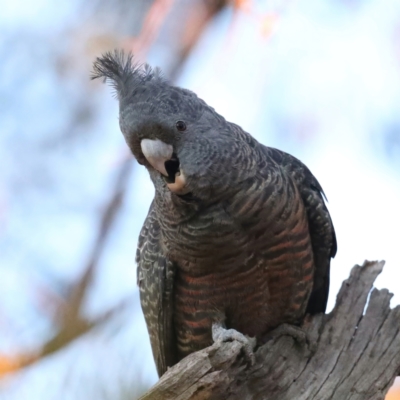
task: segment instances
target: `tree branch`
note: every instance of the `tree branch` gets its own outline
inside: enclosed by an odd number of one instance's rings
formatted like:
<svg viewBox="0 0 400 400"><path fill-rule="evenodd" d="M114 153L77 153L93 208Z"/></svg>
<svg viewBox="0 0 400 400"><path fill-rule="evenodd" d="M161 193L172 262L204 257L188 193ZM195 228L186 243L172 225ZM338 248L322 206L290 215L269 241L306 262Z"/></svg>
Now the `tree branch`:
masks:
<svg viewBox="0 0 400 400"><path fill-rule="evenodd" d="M382 270L384 262L365 262L363 266L355 266L352 270L349 278L344 282L338 295L335 307L329 315L321 314L307 318L302 327L308 336L308 343L300 344L290 336L284 335L271 340L256 350L256 364L251 368L245 364L240 343L235 341L214 345L190 355L166 372L155 386L143 396L140 400L203 400L207 399L252 400L327 400L382 400L400 371L400 305L390 310L390 300L392 296L387 289L371 289L376 278Z"/></svg>

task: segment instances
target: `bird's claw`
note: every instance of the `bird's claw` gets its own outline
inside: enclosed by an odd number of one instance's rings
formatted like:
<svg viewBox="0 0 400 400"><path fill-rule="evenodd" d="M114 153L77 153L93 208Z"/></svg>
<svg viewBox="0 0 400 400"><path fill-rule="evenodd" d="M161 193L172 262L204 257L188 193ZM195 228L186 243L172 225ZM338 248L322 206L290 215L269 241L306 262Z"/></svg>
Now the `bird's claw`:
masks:
<svg viewBox="0 0 400 400"><path fill-rule="evenodd" d="M297 326L288 324L282 324L275 329L270 332L264 337L263 341L264 343L273 339L275 340L282 336L291 336L298 344L302 346L308 343L308 338L307 334L304 330Z"/></svg>
<svg viewBox="0 0 400 400"><path fill-rule="evenodd" d="M225 329L221 323L213 323L212 328L212 337L214 342L217 343L226 342L235 340L242 344L243 351L246 359L252 367L255 363L255 356L253 351L255 347L257 342L256 338L249 337L239 332L234 329Z"/></svg>

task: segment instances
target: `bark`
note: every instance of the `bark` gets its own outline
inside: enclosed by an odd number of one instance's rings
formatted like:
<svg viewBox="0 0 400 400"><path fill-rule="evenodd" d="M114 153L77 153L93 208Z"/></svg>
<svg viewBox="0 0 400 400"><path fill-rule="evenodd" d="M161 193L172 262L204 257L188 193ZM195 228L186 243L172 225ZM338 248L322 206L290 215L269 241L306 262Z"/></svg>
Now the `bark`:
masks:
<svg viewBox="0 0 400 400"><path fill-rule="evenodd" d="M363 266L355 266L352 270L349 278L343 282L334 308L330 314L321 314L306 318L302 326L307 335L307 343L302 343L289 335L277 336L255 350L256 364L251 367L246 363L240 342L215 343L214 345L190 355L166 372L154 387L141 397L141 400L201 400L206 399L259 400L378 400L383 399L400 370L400 306L390 309L390 300L392 296L387 289L378 290L372 287L376 278L382 270L384 262L365 262Z"/></svg>

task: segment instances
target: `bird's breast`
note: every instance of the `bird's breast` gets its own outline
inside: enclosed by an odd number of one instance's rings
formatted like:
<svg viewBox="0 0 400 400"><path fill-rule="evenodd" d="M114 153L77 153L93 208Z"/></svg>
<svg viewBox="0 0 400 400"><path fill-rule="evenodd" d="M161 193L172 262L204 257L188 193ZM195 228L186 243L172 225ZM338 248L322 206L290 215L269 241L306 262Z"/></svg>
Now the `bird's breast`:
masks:
<svg viewBox="0 0 400 400"><path fill-rule="evenodd" d="M289 182L282 182L278 181L260 191L254 186L245 195L231 199L230 204L218 204L184 223L163 230L163 242L168 256L178 266L174 289L174 315L179 351L182 356L211 344L211 327L213 319L222 314L226 317L226 325L248 335L260 337L281 323L295 323L303 317L312 286L314 269L314 262L306 212L296 187Z"/></svg>
<svg viewBox="0 0 400 400"><path fill-rule="evenodd" d="M162 235L163 245L169 258L179 264L180 268L195 275L206 273L213 269L218 265L221 270L228 266L231 270L244 263L246 249L251 241L248 236L247 232L242 229L231 216L227 214L223 207L215 207L210 209L198 216L178 225L170 225L163 230Z"/></svg>

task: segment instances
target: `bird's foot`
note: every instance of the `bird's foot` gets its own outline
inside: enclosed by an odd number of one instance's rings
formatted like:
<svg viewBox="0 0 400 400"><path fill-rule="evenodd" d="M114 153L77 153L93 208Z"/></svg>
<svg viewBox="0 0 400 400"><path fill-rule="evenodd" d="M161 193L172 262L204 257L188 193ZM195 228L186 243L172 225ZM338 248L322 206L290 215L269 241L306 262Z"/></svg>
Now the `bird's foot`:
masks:
<svg viewBox="0 0 400 400"><path fill-rule="evenodd" d="M297 326L284 323L273 330L263 337L263 344L271 340L275 340L283 336L289 336L293 338L299 345L303 346L309 342L307 334L303 329Z"/></svg>
<svg viewBox="0 0 400 400"><path fill-rule="evenodd" d="M249 337L239 332L234 329L226 329L221 322L214 322L212 326L212 336L214 343L231 341L235 340L242 344L243 349L245 357L251 367L255 364L255 356L253 351L255 347L257 342L256 338Z"/></svg>

